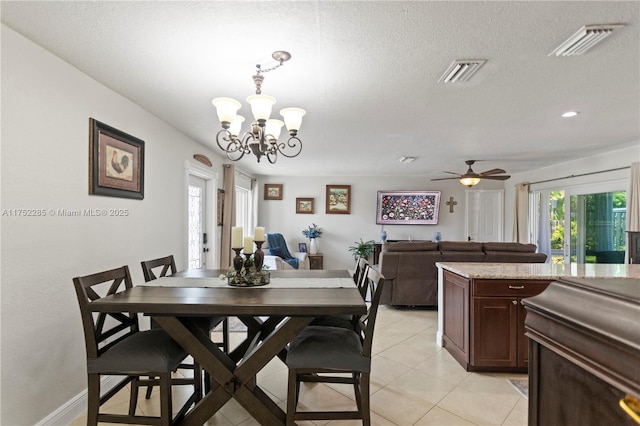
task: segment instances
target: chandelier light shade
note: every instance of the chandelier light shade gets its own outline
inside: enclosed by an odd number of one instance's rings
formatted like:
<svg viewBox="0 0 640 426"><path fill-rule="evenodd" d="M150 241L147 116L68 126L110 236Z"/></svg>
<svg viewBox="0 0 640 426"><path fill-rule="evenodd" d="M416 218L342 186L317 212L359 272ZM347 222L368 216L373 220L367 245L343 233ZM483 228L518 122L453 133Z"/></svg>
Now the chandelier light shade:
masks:
<svg viewBox="0 0 640 426"><path fill-rule="evenodd" d="M261 74L275 69L283 65L291 56L288 52L276 51L271 56L280 63L271 69L262 70L260 64L256 65L257 71L253 78L257 93L246 98L250 106L254 120L249 130L240 136L242 125L246 118L236 113L242 107L241 103L231 98L219 97L212 100L222 127L216 136L216 142L230 160L238 161L246 154L253 153L259 162L264 155L271 164L276 163L278 154L291 158L297 156L302 151L302 142L297 136L304 115L306 111L300 108L285 108L279 111L285 121L270 118L273 106L277 102L274 97L262 94L261 87L264 78ZM290 138L285 143L280 140L281 128L286 124Z"/></svg>

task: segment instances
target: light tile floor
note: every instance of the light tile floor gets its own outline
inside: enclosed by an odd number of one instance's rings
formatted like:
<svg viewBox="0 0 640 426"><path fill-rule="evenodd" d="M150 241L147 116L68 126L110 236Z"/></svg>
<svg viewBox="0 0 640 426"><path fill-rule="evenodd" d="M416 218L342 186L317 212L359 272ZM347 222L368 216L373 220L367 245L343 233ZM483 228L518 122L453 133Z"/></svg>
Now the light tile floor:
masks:
<svg viewBox="0 0 640 426"><path fill-rule="evenodd" d="M374 356L372 362L371 391L372 425L418 426L430 425L527 425L527 400L516 391L506 379L512 378L526 378L526 374L468 373L443 349L435 344L435 336L437 328L437 312L425 310L400 310L387 306L381 306L377 320L374 341ZM327 407L351 409L355 406L350 385L303 384L300 402L307 409ZM273 360L258 376L258 383L284 409L286 405L286 367L280 360ZM259 425L243 408L231 399L206 425L239 426ZM151 400L145 400L142 394L137 408L141 413L157 415L159 411L155 389ZM110 402L114 410L127 410L127 394L124 390ZM359 425L360 421L299 422L298 425ZM178 406L187 389L175 390L174 408ZM86 424L86 416L82 415L72 422L72 426ZM242 334L234 331L231 338L239 341Z"/></svg>

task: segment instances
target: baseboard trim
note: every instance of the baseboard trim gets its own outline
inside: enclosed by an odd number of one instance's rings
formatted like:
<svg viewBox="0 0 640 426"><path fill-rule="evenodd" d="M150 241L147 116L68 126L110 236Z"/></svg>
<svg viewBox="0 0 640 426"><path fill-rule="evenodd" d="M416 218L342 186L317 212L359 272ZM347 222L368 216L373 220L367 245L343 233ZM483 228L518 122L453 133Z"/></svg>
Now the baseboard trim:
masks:
<svg viewBox="0 0 640 426"><path fill-rule="evenodd" d="M36 426L52 426L67 425L87 410L88 393L86 388L84 390L43 419L36 424ZM109 390L120 382L122 378L121 376L105 376L101 381L101 389L103 393Z"/></svg>

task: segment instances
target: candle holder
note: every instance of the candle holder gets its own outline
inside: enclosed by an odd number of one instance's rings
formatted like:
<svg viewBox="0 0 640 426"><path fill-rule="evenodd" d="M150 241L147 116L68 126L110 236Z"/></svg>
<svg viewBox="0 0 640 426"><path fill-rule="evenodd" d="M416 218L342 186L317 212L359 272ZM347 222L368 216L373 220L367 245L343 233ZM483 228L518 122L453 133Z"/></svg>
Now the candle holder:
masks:
<svg viewBox="0 0 640 426"><path fill-rule="evenodd" d="M250 269L253 264L252 257L251 259L252 253L247 253L245 250L244 255L245 256L244 263L244 267L246 271L246 273L250 273Z"/></svg>
<svg viewBox="0 0 640 426"><path fill-rule="evenodd" d="M264 242L265 241L254 241L254 242L256 246L256 250L254 254L254 264L257 272L261 271L262 269L263 264L264 260L264 254L262 250L261 251L261 247Z"/></svg>
<svg viewBox="0 0 640 426"><path fill-rule="evenodd" d="M239 275L243 265L243 259L241 255L240 254L242 250L242 248L232 248L232 250L234 250L236 254L233 260L233 266L235 271L237 275Z"/></svg>

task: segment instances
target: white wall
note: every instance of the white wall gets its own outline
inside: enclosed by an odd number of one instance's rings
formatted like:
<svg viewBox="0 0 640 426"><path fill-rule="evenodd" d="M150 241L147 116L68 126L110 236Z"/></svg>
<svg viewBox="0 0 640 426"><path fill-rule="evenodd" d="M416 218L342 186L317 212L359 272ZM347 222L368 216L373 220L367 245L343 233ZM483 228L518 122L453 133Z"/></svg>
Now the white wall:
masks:
<svg viewBox="0 0 640 426"><path fill-rule="evenodd" d="M6 425L33 425L86 389L85 351L79 311L72 283L73 277L129 264L135 284L143 281L139 261L174 253L179 268L184 268L186 261L183 251L185 187L184 163L196 153L206 154L214 163L213 170L222 178L222 159L118 94L100 84L3 25L2 30L2 192L1 209L128 209L128 217L22 217L2 216L1 358L2 412L0 423ZM145 199L136 200L88 195L88 157L90 116L145 141Z"/></svg>
<svg viewBox="0 0 640 426"><path fill-rule="evenodd" d="M380 241L381 225L376 225L377 190L441 190L441 202L438 225L385 225L388 239L408 239L409 235L416 239L433 239L435 231L440 231L444 240L465 240L465 187L459 184L456 180L432 182L427 178L378 176L338 177L297 177L293 179L289 177L261 176L259 180L259 225L265 226L268 232L278 232L283 234L291 251L297 251L298 243L308 242L301 232L314 222L324 231L319 241L319 251L324 254L324 269L352 268L354 259L347 249L360 239ZM351 214L325 214L327 184L332 185L351 185L352 196L351 205ZM264 200L264 183L276 184L283 183L283 200ZM314 198L315 214L295 214L296 198ZM502 189L502 182L484 181L474 188L481 189ZM445 204L452 196L457 202L453 213L449 213L449 207Z"/></svg>

